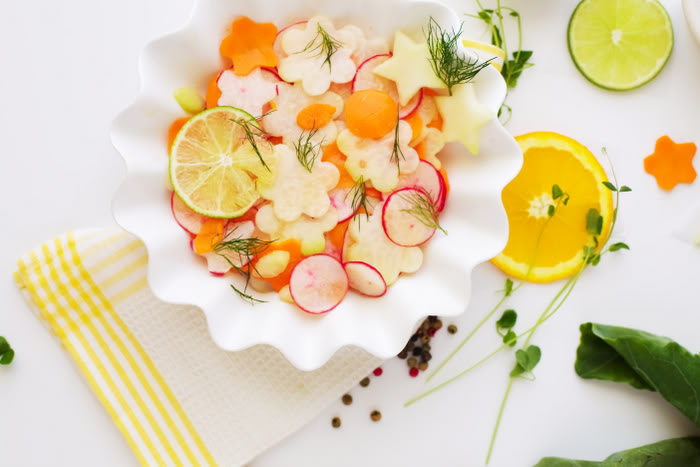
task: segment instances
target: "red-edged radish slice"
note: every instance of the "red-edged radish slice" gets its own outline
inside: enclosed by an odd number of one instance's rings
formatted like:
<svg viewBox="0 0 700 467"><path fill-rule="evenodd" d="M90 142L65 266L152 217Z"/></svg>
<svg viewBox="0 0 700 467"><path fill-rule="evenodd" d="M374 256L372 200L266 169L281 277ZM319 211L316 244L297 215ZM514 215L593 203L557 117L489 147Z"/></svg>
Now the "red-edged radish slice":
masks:
<svg viewBox="0 0 700 467"><path fill-rule="evenodd" d="M342 222L352 217L354 213L352 205L353 197L351 193L352 189L348 188L338 188L330 191L328 194L330 201L332 207L336 209L338 216L338 223Z"/></svg>
<svg viewBox="0 0 700 467"><path fill-rule="evenodd" d="M424 160L420 160L417 168L413 173L404 175L400 177L397 189L410 187L419 188L430 195L439 211L441 203L444 207L444 200L446 188L442 176L436 168L430 163Z"/></svg>
<svg viewBox="0 0 700 467"><path fill-rule="evenodd" d="M350 288L364 295L371 297L379 297L385 294L387 290L386 282L380 272L374 267L367 263L359 261L346 262L343 266L347 274Z"/></svg>
<svg viewBox="0 0 700 467"><path fill-rule="evenodd" d="M251 258L249 258L245 255L230 251L224 250L219 252L213 251L201 255L207 260L208 267L208 271L214 275L220 276L225 274L232 269L231 263L239 268L245 266ZM237 238L250 238L255 229L255 224L251 221L234 222L227 225L224 237L225 240L231 240Z"/></svg>
<svg viewBox="0 0 700 467"><path fill-rule="evenodd" d="M377 89L388 93L397 103L399 99L395 84L391 81L374 73L374 69L379 65L389 59L393 55L390 53L376 55L367 59L358 66L356 73L352 81L352 91L354 92L366 89ZM399 118L405 118L409 116L419 108L423 98L423 90L421 89L405 106L401 106L399 110Z"/></svg>
<svg viewBox="0 0 700 467"><path fill-rule="evenodd" d="M325 250L324 248L323 254L327 254L327 255L331 256L340 261L342 261L342 253L330 240L326 239Z"/></svg>
<svg viewBox="0 0 700 467"><path fill-rule="evenodd" d="M345 261L347 251L350 246L354 243L349 231L349 227L346 232L343 240L343 244L341 254L341 261ZM358 221L362 222L362 219ZM350 222L355 222L354 220Z"/></svg>
<svg viewBox="0 0 700 467"><path fill-rule="evenodd" d="M281 44L281 39L284 33L293 28L301 29L309 21L301 21L294 23L290 24L283 28L278 31L276 38L273 44L273 49L276 55L280 58L286 57L287 55L284 51Z"/></svg>
<svg viewBox="0 0 700 467"><path fill-rule="evenodd" d="M197 235L200 231L203 223L206 217L195 212L185 205L179 197L173 192L171 196L171 210L176 221L181 228L192 235Z"/></svg>
<svg viewBox="0 0 700 467"><path fill-rule="evenodd" d="M414 200L415 196L429 196L424 191L419 188L413 188L409 187L400 189L390 194L384 204L382 214L382 224L385 234L391 241L397 245L405 247L411 247L418 246L428 241L434 235L436 228L427 226L407 211L415 207Z"/></svg>
<svg viewBox="0 0 700 467"><path fill-rule="evenodd" d="M441 196L437 205L438 212L442 212L444 210L446 202L447 196L447 185L444 177L442 173L438 171L438 173L442 187L442 196Z"/></svg>
<svg viewBox="0 0 700 467"><path fill-rule="evenodd" d="M344 298L349 287L348 277L341 263L335 258L326 254L316 254L305 258L294 267L290 277L289 290L292 297L297 306L308 313L319 314L328 312L335 308Z"/></svg>

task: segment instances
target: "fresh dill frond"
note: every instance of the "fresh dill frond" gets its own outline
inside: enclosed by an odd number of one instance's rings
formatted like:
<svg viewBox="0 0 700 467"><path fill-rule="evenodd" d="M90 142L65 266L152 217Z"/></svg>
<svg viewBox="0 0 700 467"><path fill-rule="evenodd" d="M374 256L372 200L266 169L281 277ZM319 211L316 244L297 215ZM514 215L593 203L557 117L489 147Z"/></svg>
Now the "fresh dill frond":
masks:
<svg viewBox="0 0 700 467"><path fill-rule="evenodd" d="M410 208L400 210L409 214L421 223L427 227L441 230L447 236L447 231L443 229L438 220L439 214L437 208L429 195L419 190L410 190L410 194L405 193L400 195L402 199L410 203Z"/></svg>
<svg viewBox="0 0 700 467"><path fill-rule="evenodd" d="M461 25L458 31L451 31L443 30L437 22L431 16L427 31L424 31L430 55L430 60L433 70L440 80L444 82L451 96L454 85L469 83L478 73L488 65L492 59L481 63L477 60L465 59L459 52L458 42L461 36L463 25Z"/></svg>
<svg viewBox="0 0 700 467"><path fill-rule="evenodd" d="M360 222L360 209L363 210L367 221L369 221L369 209L365 182L363 176L360 176L351 189L345 196L346 201L352 193L351 207L359 226Z"/></svg>
<svg viewBox="0 0 700 467"><path fill-rule="evenodd" d="M401 121L398 117L394 131L394 141L392 151L390 158L391 162L396 163L397 169L400 174L400 159L406 159L403 153L400 145L399 134L399 126Z"/></svg>
<svg viewBox="0 0 700 467"><path fill-rule="evenodd" d="M258 299L242 291L237 288L232 284L230 284L230 287L243 299L249 302L253 305L256 303L267 303L267 301L265 300Z"/></svg>
<svg viewBox="0 0 700 467"><path fill-rule="evenodd" d="M319 23L317 26L317 34L302 50L295 53L313 52L317 52L316 57L324 56L325 57L321 66L328 64L329 68L329 72L332 69L331 58L335 53L343 44L332 37Z"/></svg>
<svg viewBox="0 0 700 467"><path fill-rule="evenodd" d="M269 143L266 138L267 134L258 121L273 112L273 110L257 118L253 117L247 118L231 119L231 121L238 125L246 132L244 137L251 146L258 157L262 165L269 171L271 171L264 159L257 142L262 142L269 145Z"/></svg>
<svg viewBox="0 0 700 467"><path fill-rule="evenodd" d="M320 147L323 141L313 144L312 139L319 130L315 128L307 133L302 132L299 137L297 142L294 143L294 147L296 152L297 157L301 165L311 174L315 161L317 160L321 153Z"/></svg>

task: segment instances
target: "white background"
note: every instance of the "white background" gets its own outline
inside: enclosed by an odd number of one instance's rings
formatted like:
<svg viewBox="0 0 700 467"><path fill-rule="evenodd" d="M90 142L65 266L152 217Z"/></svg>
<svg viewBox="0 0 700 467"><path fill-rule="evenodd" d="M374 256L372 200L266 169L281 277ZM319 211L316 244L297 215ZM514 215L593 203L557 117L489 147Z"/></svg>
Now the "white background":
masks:
<svg viewBox="0 0 700 467"><path fill-rule="evenodd" d="M14 365L0 369L0 464L15 467L53 465L136 465L135 457L69 358L23 302L12 280L16 257L56 234L77 228L112 224L110 200L124 173L122 163L107 139L110 121L137 93L137 54L148 41L181 26L191 7L190 0L51 1L24 0L4 3L0 17L0 195L3 224L0 246L0 331L18 351ZM700 348L700 301L696 289L700 272L700 249L674 239L672 232L693 209L700 209L700 182L664 193L643 170L642 161L660 135L668 134L677 141L700 141L700 48L689 35L678 0L664 1L674 23L676 42L672 58L657 79L641 89L625 93L604 92L585 81L574 68L566 48L566 25L576 0L510 0L524 18L525 48L533 48L535 67L525 73L509 101L515 113L508 127L514 134L548 129L572 136L598 153L606 145L622 181L635 190L624 198L618 236L632 246L632 251L608 258L597 269L588 271L560 314L539 331L534 342L544 349L535 383L517 382L507 407L492 466L529 466L546 454L599 460L614 451L699 431L657 395L614 384L579 379L572 370L580 322L593 321L637 327L674 338L696 353ZM447 389L406 410L401 403L427 387L422 378L409 379L404 361L392 360L368 388L354 389L355 403L348 408L337 402L308 426L260 458L253 466L481 466L513 356L504 354ZM466 314L457 322L463 334L494 302L505 278L488 263L474 271L474 299ZM559 285L522 288L509 304L520 312L522 323L533 321ZM466 367L494 346L497 338L490 324L445 371L445 377ZM459 339L442 330L433 343L434 361L439 361ZM459 13L474 9L471 0L449 2ZM381 423L370 423L369 412L376 407L384 413ZM329 422L333 415L342 416L343 428L333 431Z"/></svg>

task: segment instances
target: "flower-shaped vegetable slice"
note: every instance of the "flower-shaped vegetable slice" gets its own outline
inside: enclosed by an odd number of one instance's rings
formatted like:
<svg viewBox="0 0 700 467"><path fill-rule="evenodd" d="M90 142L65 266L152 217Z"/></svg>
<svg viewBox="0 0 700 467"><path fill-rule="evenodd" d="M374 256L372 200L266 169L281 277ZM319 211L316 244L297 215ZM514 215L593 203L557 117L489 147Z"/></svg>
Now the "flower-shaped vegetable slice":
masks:
<svg viewBox="0 0 700 467"><path fill-rule="evenodd" d="M282 48L288 56L281 59L278 67L280 75L285 81L296 83L300 81L306 93L313 96L320 95L328 90L332 82L339 83L350 82L356 73L356 66L351 57L357 45L359 38L356 30L345 27L337 30L328 18L318 16L310 19L304 29L292 29L285 33L282 39Z"/></svg>
<svg viewBox="0 0 700 467"><path fill-rule="evenodd" d="M335 209L331 208L322 216L317 218L313 218L306 216L302 216L291 222L285 222L276 217L272 205L268 204L261 206L257 213L255 221L258 229L277 240L296 239L301 243L301 252L306 256L322 252L325 248L325 233L333 229L337 224L337 214Z"/></svg>
<svg viewBox="0 0 700 467"><path fill-rule="evenodd" d="M351 222L348 230L350 237L354 242L345 253L344 261L363 261L375 267L382 275L388 285L394 284L400 273L412 273L419 269L423 260L423 251L418 247L401 247L392 242L386 235L382 225L382 202L375 207L374 213L367 223L363 216L360 222Z"/></svg>
<svg viewBox="0 0 700 467"><path fill-rule="evenodd" d="M255 69L262 66L269 67L275 67L278 62L278 58L273 49L273 44L277 35L277 27L271 23L257 23L246 17L240 17L233 22L231 32L222 42L220 48L221 55L232 60L235 74L245 76Z"/></svg>
<svg viewBox="0 0 700 467"><path fill-rule="evenodd" d="M472 83L456 85L453 89L453 96L435 96L436 103L443 120L443 132L446 142L459 141L473 154L478 154L480 133L483 126L496 116L486 105L479 102Z"/></svg>
<svg viewBox="0 0 700 467"><path fill-rule="evenodd" d="M221 94L218 100L218 105L227 106L232 106L243 110L255 116L261 115L264 104L274 99L277 95L277 80L268 72L263 73L259 68L245 76L236 75L232 70L225 70L219 77L217 84Z"/></svg>
<svg viewBox="0 0 700 467"><path fill-rule="evenodd" d="M343 99L335 93L330 92L317 96L308 96L300 86L283 83L278 83L278 90L279 94L273 101L277 109L264 117L262 124L266 132L274 136L281 136L286 144L291 145L298 141L305 129L298 125L297 120L300 112L314 104L325 104L335 107L335 112L332 118L337 118L343 110ZM329 144L335 140L337 135L336 123L332 120L325 125L317 128L310 141L314 144Z"/></svg>
<svg viewBox="0 0 700 467"><path fill-rule="evenodd" d="M274 212L277 218L286 222L293 222L303 214L313 217L321 217L329 210L330 204L328 192L337 185L339 178L339 171L332 163L319 160L314 161L311 173L301 164L294 149L286 145L276 145L275 150L277 161L278 177L271 183L259 183L257 188L260 195L265 199L272 201Z"/></svg>
<svg viewBox="0 0 700 467"><path fill-rule="evenodd" d="M420 158L430 162L437 170L441 170L441 161L437 158L437 154L445 147L445 140L442 132L434 128L427 127L423 129L421 141L415 146L415 148Z"/></svg>
<svg viewBox="0 0 700 467"><path fill-rule="evenodd" d="M654 152L644 159L644 167L646 172L654 176L659 187L670 192L678 183L692 183L695 179L697 175L692 162L696 152L697 148L694 143L675 143L669 136L663 136L657 140Z"/></svg>
<svg viewBox="0 0 700 467"><path fill-rule="evenodd" d="M352 32L355 36L355 49L352 55L353 61L358 65L371 57L382 54L386 54L390 51L388 43L384 38L376 37L366 38L363 30L357 26L353 25L347 25L342 29Z"/></svg>
<svg viewBox="0 0 700 467"><path fill-rule="evenodd" d="M337 143L338 147L347 157L345 168L356 181L361 176L379 191L386 193L396 188L399 178L399 170L397 170L397 157L401 174L410 173L416 170L419 162L419 157L415 150L409 146L412 134L410 125L404 121L400 121L398 129L398 141L394 141L397 133L393 131L378 140L359 138L346 129L338 135ZM393 151L396 143L397 150Z"/></svg>

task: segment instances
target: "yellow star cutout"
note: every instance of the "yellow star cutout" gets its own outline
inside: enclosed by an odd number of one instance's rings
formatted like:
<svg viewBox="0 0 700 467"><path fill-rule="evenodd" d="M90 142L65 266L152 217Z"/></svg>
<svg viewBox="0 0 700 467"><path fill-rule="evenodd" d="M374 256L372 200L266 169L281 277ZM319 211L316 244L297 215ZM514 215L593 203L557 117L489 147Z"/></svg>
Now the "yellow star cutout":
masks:
<svg viewBox="0 0 700 467"><path fill-rule="evenodd" d="M398 92L401 105L406 105L413 96L423 87L439 89L447 89L446 85L438 78L433 70L430 60L430 53L426 42L416 43L400 31L396 31L395 36L392 57L374 69L374 73L395 82Z"/></svg>
<svg viewBox="0 0 700 467"><path fill-rule="evenodd" d="M454 86L452 96L436 96L435 100L444 123L443 132L446 142L459 141L473 154L478 154L481 128L496 115L488 107L478 101L473 84L467 83Z"/></svg>

